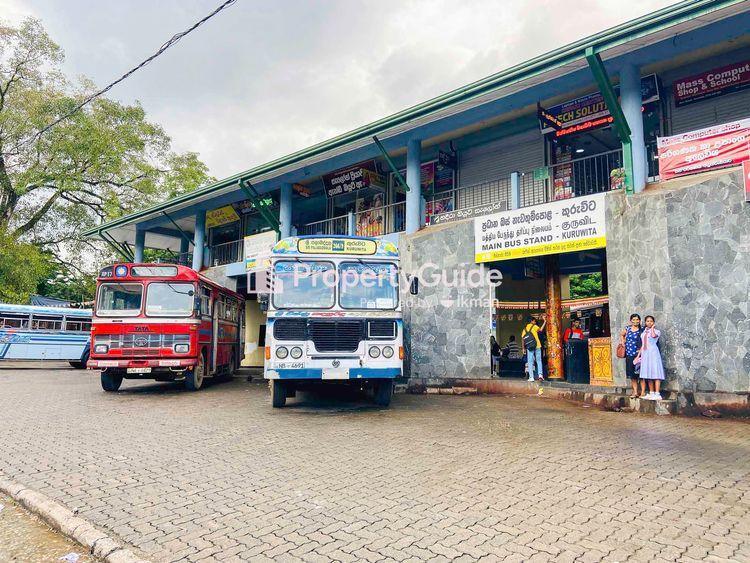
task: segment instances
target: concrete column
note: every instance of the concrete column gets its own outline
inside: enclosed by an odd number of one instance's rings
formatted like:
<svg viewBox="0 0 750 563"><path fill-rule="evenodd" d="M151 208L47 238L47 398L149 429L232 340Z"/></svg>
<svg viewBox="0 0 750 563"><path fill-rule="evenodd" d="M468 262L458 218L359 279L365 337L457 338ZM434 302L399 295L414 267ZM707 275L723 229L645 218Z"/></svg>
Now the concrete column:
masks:
<svg viewBox="0 0 750 563"><path fill-rule="evenodd" d="M521 205L521 191L520 172L512 172L510 177L511 187L511 194L510 209L519 209Z"/></svg>
<svg viewBox="0 0 750 563"><path fill-rule="evenodd" d="M280 208L279 212L280 232L281 239L291 236L292 216L292 183L282 183L280 189Z"/></svg>
<svg viewBox="0 0 750 563"><path fill-rule="evenodd" d="M347 215L347 234L350 236L355 236L356 232L355 215L353 211L349 211Z"/></svg>
<svg viewBox="0 0 750 563"><path fill-rule="evenodd" d="M564 379L562 341L562 313L559 255L550 255L545 257L546 314L547 323L546 327L547 339L547 359L548 379Z"/></svg>
<svg viewBox="0 0 750 563"><path fill-rule="evenodd" d="M146 232L145 230L142 230L136 227L135 242L134 263L142 263L144 259L145 238Z"/></svg>
<svg viewBox="0 0 750 563"><path fill-rule="evenodd" d="M192 265L192 268L197 271L201 271L203 264L204 247L205 235L206 210L196 212L195 222L194 245Z"/></svg>
<svg viewBox="0 0 750 563"><path fill-rule="evenodd" d="M635 65L627 65L620 71L620 103L627 122L631 131L634 175L633 182L634 192L639 192L644 189L647 176L647 158L644 133L642 111L642 101L640 71Z"/></svg>
<svg viewBox="0 0 750 563"><path fill-rule="evenodd" d="M417 232L423 226L422 215L421 174L421 140L417 139L415 140L410 140L407 147L407 162L406 181L410 189L406 195L406 234Z"/></svg>
<svg viewBox="0 0 750 563"><path fill-rule="evenodd" d="M185 237L181 237L180 240L180 257L179 255L180 260L187 260L187 254L189 251L189 240Z"/></svg>

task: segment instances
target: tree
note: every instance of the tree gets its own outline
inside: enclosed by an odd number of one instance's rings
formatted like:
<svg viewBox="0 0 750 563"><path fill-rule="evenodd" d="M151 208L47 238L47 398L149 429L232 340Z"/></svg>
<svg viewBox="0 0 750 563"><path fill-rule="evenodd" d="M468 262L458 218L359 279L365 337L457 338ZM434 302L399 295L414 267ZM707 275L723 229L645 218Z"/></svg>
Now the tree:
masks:
<svg viewBox="0 0 750 563"><path fill-rule="evenodd" d="M140 104L126 105L100 97L44 133L37 134L43 127L69 112L95 88L85 79L75 86L68 82L60 70L64 52L49 37L38 20L29 18L18 27L0 26L0 231L4 236L32 243L54 255L55 259L73 269L80 269L80 264L69 257L80 253L86 242L80 239L80 232L104 221L194 189L210 180L207 168L194 153L177 154L170 149L171 141L161 127L148 121Z"/></svg>
<svg viewBox="0 0 750 563"><path fill-rule="evenodd" d="M572 299L586 298L591 297L600 297L603 293L602 278L601 273L592 273L590 274L575 274L570 276L570 294Z"/></svg>
<svg viewBox="0 0 750 563"><path fill-rule="evenodd" d="M50 268L49 261L36 246L26 243L19 243L12 237L0 233L0 302L15 303L24 303L28 302L30 295L36 291L38 282L49 274Z"/></svg>

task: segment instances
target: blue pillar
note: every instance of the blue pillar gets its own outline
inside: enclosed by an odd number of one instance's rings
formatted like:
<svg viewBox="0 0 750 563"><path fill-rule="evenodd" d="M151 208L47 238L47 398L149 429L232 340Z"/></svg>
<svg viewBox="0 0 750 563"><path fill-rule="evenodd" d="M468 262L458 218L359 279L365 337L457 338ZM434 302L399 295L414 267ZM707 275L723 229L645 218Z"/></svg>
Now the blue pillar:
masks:
<svg viewBox="0 0 750 563"><path fill-rule="evenodd" d="M192 267L195 271L200 271L203 265L204 244L205 236L206 210L203 210L196 213L195 222L194 245Z"/></svg>
<svg viewBox="0 0 750 563"><path fill-rule="evenodd" d="M347 215L347 234L350 236L354 236L356 233L356 229L355 216L353 212L349 211Z"/></svg>
<svg viewBox="0 0 750 563"><path fill-rule="evenodd" d="M406 234L417 232L423 225L421 219L422 213L421 176L421 140L416 139L408 141L407 152L407 162L406 181L410 189L406 195Z"/></svg>
<svg viewBox="0 0 750 563"><path fill-rule="evenodd" d="M510 177L511 187L511 201L509 202L510 206L509 209L519 209L521 205L520 175L519 172L512 172Z"/></svg>
<svg viewBox="0 0 750 563"><path fill-rule="evenodd" d="M642 191L645 186L647 175L647 159L643 124L642 109L641 78L638 67L632 64L624 66L620 73L620 96L622 110L631 131L631 138L633 158L633 167L634 171L633 186L635 193Z"/></svg>
<svg viewBox="0 0 750 563"><path fill-rule="evenodd" d="M291 237L292 215L292 183L282 183L280 189L280 208L279 212L280 232L280 238Z"/></svg>
<svg viewBox="0 0 750 563"><path fill-rule="evenodd" d="M142 230L136 227L135 242L134 263L142 263L144 259L145 238L146 232L145 230Z"/></svg>
<svg viewBox="0 0 750 563"><path fill-rule="evenodd" d="M180 240L180 254L183 255L187 254L189 251L189 240L185 237L181 237Z"/></svg>

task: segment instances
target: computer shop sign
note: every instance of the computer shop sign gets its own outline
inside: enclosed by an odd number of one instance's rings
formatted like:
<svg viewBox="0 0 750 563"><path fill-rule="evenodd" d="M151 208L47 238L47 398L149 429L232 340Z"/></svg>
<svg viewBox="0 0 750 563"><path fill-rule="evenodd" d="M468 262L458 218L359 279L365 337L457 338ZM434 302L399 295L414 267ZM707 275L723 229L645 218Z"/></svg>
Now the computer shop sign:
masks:
<svg viewBox="0 0 750 563"><path fill-rule="evenodd" d="M750 119L744 119L668 137L661 137L657 139L660 178L664 180L730 166L739 165L750 158Z"/></svg>

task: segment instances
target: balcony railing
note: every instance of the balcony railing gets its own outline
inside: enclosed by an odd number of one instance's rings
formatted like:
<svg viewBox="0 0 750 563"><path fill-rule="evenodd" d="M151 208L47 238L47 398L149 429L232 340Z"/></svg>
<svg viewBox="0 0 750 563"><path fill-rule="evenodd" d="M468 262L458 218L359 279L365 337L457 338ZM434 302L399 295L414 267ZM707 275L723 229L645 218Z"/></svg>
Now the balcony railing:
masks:
<svg viewBox="0 0 750 563"><path fill-rule="evenodd" d="M209 264L213 267L242 261L244 257L244 240L236 240L210 247Z"/></svg>
<svg viewBox="0 0 750 563"><path fill-rule="evenodd" d="M348 232L348 214L335 217L302 225L298 227L298 235L346 235Z"/></svg>

